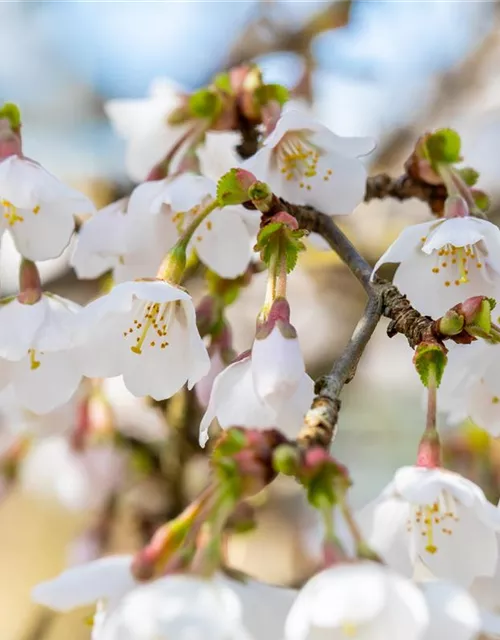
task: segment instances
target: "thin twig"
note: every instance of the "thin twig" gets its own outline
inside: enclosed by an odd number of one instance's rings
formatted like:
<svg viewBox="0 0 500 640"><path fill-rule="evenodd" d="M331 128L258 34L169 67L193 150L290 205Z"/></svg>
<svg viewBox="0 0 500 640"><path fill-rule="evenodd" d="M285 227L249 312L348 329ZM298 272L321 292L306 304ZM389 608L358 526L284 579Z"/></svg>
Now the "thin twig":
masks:
<svg viewBox="0 0 500 640"><path fill-rule="evenodd" d="M298 444L305 447L316 446L329 447L335 435L340 407L340 396L343 386L351 380L354 375L359 361L381 317L384 316L391 320L387 332L390 338L398 333L404 334L412 348L425 341L442 342L447 339L454 339L440 334L438 323L428 316L424 316L414 309L408 299L391 283L373 277L372 268L356 249L331 218L311 207L293 205L281 199L275 198L265 215L270 217L283 210L294 216L298 222L300 227L320 234L343 261L364 288L368 295L368 302L363 315L346 347L329 374L317 382L313 403L305 418L303 428L297 439Z"/></svg>
<svg viewBox="0 0 500 640"><path fill-rule="evenodd" d="M353 378L359 361L380 319L382 311L382 297L375 291L370 296L364 312L344 350L333 366L329 374L318 380L316 384L316 396L310 409L306 415L303 427L297 439L299 446L309 447L315 445L327 448L335 437L337 422L341 404L339 397L343 387L347 383Z"/></svg>

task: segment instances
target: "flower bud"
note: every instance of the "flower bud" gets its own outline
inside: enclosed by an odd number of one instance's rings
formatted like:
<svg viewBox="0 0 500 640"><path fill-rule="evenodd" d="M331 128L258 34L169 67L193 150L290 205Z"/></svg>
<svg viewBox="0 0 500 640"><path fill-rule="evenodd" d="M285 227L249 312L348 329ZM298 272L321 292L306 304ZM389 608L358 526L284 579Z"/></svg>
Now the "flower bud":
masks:
<svg viewBox="0 0 500 640"><path fill-rule="evenodd" d="M273 195L271 190L267 184L259 181L257 181L249 188L248 193L249 198L257 209L262 212L265 213L270 210L273 199Z"/></svg>
<svg viewBox="0 0 500 640"><path fill-rule="evenodd" d="M273 454L273 465L275 470L279 473L292 476L296 474L299 468L300 460L300 454L297 447L293 446L290 444L283 444L276 448Z"/></svg>
<svg viewBox="0 0 500 640"><path fill-rule="evenodd" d="M438 324L439 331L441 335L448 336L452 336L457 335L462 332L465 323L465 319L463 315L459 313L454 309L448 310L443 317L439 319Z"/></svg>

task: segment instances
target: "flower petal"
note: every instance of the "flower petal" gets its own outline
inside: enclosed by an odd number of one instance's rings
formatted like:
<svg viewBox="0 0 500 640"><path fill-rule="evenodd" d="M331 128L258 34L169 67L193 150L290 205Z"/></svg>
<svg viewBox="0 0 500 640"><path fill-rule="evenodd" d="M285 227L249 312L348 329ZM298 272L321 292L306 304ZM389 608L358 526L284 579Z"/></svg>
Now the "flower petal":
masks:
<svg viewBox="0 0 500 640"><path fill-rule="evenodd" d="M123 362L123 380L128 390L137 397L150 396L158 401L168 398L175 394L186 382L190 372L189 336L187 330L181 326L179 322L173 322L169 325L168 346L162 350L160 346L160 340L153 340L154 346L146 340L140 354L134 352L129 348L125 346Z"/></svg>
<svg viewBox="0 0 500 640"><path fill-rule="evenodd" d="M16 248L23 256L33 261L57 258L68 245L75 226L74 215L80 212L74 209L74 204L70 199L46 203L42 202L39 206L40 208L36 214L29 210L23 210L23 221L14 223L9 229L13 237Z"/></svg>
<svg viewBox="0 0 500 640"><path fill-rule="evenodd" d="M80 565L65 571L55 578L37 585L32 592L32 597L34 601L58 611L67 611L74 608L91 604L102 598L118 598L136 585L131 573L131 566L132 556L124 555L103 558L85 565Z"/></svg>
<svg viewBox="0 0 500 640"><path fill-rule="evenodd" d="M482 228L483 221L479 222L476 218L466 217L464 218L457 218L445 219L430 232L426 241L422 247L422 251L428 255L448 244L457 247L463 247L469 245L473 245L483 239L484 235ZM492 224L487 222L484 224Z"/></svg>
<svg viewBox="0 0 500 640"><path fill-rule="evenodd" d="M252 373L255 390L259 398L276 412L280 411L295 393L303 377L305 370L304 362L298 338L288 338L283 336L279 327L276 324L269 334L264 338L254 340L252 351Z"/></svg>
<svg viewBox="0 0 500 640"><path fill-rule="evenodd" d="M28 356L12 364L12 381L18 401L25 408L35 413L40 414L48 413L69 400L78 388L82 375L76 356L72 351L43 352L35 352L36 368L33 368L33 364Z"/></svg>
<svg viewBox="0 0 500 640"><path fill-rule="evenodd" d="M295 392L277 413L276 420L276 425L283 433L289 437L296 437L303 425L305 415L311 406L314 396L314 382L305 371Z"/></svg>
<svg viewBox="0 0 500 640"><path fill-rule="evenodd" d="M235 209L224 208L213 212L202 224L195 233L191 245L196 251L201 261L222 278L233 279L243 274L246 270L251 258L250 238L246 226Z"/></svg>
<svg viewBox="0 0 500 640"><path fill-rule="evenodd" d="M15 299L10 302L0 305L0 357L12 360L18 360L24 357L33 344L39 331L46 319L48 307L45 295L41 300L34 304L21 304Z"/></svg>
<svg viewBox="0 0 500 640"><path fill-rule="evenodd" d="M428 222L409 226L405 228L377 262L373 270L372 279L382 264L389 263L402 263L411 260L412 258L420 248L423 237L427 236L430 227L436 223L433 222ZM415 269L415 277L417 277Z"/></svg>
<svg viewBox="0 0 500 640"><path fill-rule="evenodd" d="M401 500L388 495L394 485L390 484L380 496L356 513L356 519L366 539L376 552L380 554L390 567L406 576L411 577L413 573L413 564L410 559L409 546L409 535L407 531L407 522L409 514L408 504Z"/></svg>
<svg viewBox="0 0 500 640"><path fill-rule="evenodd" d="M473 640L481 629L481 619L479 610L473 598L463 589L451 583L442 581L429 581L420 585L426 600L430 615L430 623L425 635L425 640L441 640L448 638L455 640Z"/></svg>
<svg viewBox="0 0 500 640"><path fill-rule="evenodd" d="M232 426L246 426L266 428L274 427L275 421L275 414L261 402L255 394L252 378L252 367L250 358L245 358L229 366L215 378L208 407L200 424L200 445L204 446L208 438L208 429L215 416L222 428L228 428Z"/></svg>

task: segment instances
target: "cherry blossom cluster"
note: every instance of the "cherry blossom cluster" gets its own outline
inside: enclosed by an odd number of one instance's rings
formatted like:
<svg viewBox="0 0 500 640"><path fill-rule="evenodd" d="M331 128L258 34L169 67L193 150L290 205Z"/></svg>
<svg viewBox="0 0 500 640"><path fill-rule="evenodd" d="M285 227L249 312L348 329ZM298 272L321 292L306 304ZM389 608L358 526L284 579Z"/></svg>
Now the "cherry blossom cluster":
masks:
<svg viewBox="0 0 500 640"><path fill-rule="evenodd" d="M303 105L291 103L283 86L265 84L258 69L250 64L218 75L210 85L187 96L166 82L156 82L145 100L114 100L105 108L119 135L127 139L127 171L136 184L130 194L98 211L89 199L66 186L23 152L20 111L10 103L0 109L0 204L3 209L2 230L10 233L21 256L18 294L0 301L0 386L5 416L12 416L2 431L3 470L14 466L24 484L54 494L69 508L91 508L102 517L74 546L79 564L33 589L33 600L60 612L96 602L92 640L148 640L209 637L213 640L310 640L352 638L368 640L467 640L500 637L500 556L500 510L473 481L444 467L438 425L438 408L450 425L468 419L493 436L500 436L500 392L496 353L500 340L500 317L495 319L495 300L500 298L500 229L486 219L487 197L475 187L477 172L461 167L460 136L448 128L422 136L405 168L408 181L443 194L442 208L432 205L432 220L406 228L372 269L347 242L340 246L333 216L349 215L365 198L368 180L365 159L376 147L372 139L340 137L315 120ZM370 326L374 326L385 312L415 348L414 364L426 389L427 418L414 463L400 469L373 502L354 512L349 505L350 473L326 451L335 432L341 388L354 374ZM161 450L172 447L163 404L188 389L204 413L199 424L200 446L210 443L210 476L200 496L157 527L136 555L99 558L104 542L102 515L109 517L117 496L131 483L131 455L152 443ZM226 565L224 538L241 505L268 485L280 473L296 478L317 515L317 570L299 590L264 584L232 574ZM315 383L306 370L286 286L307 243L310 229L323 236L377 302L374 315L364 318L331 373ZM57 257L69 247L71 265L79 279L100 280L100 295L83 306L43 289L36 263ZM262 305L256 312L256 332L245 353L234 352L227 309L253 277L262 279ZM400 318L383 296L396 288L406 307ZM393 286L381 279L381 266L397 263ZM412 324L429 328L420 340ZM136 486L141 501L145 483Z"/></svg>

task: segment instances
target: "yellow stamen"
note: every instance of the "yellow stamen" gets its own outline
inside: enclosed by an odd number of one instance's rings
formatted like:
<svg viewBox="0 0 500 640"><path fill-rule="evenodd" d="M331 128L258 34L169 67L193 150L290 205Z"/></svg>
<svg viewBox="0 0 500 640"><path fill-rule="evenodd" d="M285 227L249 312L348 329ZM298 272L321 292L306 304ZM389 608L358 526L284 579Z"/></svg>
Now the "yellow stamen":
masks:
<svg viewBox="0 0 500 640"><path fill-rule="evenodd" d="M41 361L36 360L35 352L36 353L34 349L29 349L28 352L30 356L30 366L31 370L36 370L41 365Z"/></svg>
<svg viewBox="0 0 500 640"><path fill-rule="evenodd" d="M153 318L149 317L146 321L140 337L136 340L138 341L136 345L131 347L131 351L138 354L142 354L142 347L147 335L147 333L153 322Z"/></svg>
<svg viewBox="0 0 500 640"><path fill-rule="evenodd" d="M342 622L341 627L342 633L348 638L354 638L357 634L357 625L351 622Z"/></svg>
<svg viewBox="0 0 500 640"><path fill-rule="evenodd" d="M23 222L24 218L17 213L17 207L7 200L3 199L0 202L4 208L4 217L8 222L11 227L17 222Z"/></svg>

